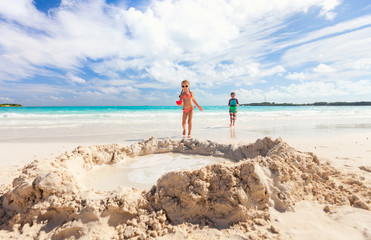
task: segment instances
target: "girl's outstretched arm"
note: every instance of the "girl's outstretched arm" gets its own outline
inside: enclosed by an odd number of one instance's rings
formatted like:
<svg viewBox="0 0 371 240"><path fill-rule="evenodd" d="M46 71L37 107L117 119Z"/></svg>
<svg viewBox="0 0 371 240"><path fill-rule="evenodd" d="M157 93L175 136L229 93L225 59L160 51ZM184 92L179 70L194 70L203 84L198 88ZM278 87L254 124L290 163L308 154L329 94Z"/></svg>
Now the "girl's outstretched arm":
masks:
<svg viewBox="0 0 371 240"><path fill-rule="evenodd" d="M199 105L195 99L193 93L191 93L192 95L192 100L201 112L202 110L203 112L203 108L200 106Z"/></svg>

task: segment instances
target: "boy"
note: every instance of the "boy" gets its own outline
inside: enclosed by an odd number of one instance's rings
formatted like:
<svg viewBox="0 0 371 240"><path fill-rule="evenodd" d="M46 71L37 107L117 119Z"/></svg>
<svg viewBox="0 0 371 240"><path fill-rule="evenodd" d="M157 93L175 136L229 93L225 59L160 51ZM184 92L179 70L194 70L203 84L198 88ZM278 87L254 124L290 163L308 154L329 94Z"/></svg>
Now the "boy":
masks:
<svg viewBox="0 0 371 240"><path fill-rule="evenodd" d="M230 127L234 127L236 119L237 110L237 106L239 106L239 102L238 101L235 97L236 96L235 92L231 92L231 99L229 101L228 105L230 108L229 107L230 121Z"/></svg>

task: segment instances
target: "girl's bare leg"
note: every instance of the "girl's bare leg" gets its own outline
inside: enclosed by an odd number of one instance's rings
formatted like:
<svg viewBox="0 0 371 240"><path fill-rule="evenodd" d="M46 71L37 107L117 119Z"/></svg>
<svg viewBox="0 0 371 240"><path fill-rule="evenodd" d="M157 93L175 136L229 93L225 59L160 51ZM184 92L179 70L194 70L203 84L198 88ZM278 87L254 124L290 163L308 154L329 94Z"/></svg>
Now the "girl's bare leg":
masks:
<svg viewBox="0 0 371 240"><path fill-rule="evenodd" d="M189 110L188 117L188 138L191 138L192 122L193 114L193 110L191 110L190 112Z"/></svg>
<svg viewBox="0 0 371 240"><path fill-rule="evenodd" d="M186 113L183 111L182 125L183 129L183 136L187 135L186 134L186 125L187 113Z"/></svg>

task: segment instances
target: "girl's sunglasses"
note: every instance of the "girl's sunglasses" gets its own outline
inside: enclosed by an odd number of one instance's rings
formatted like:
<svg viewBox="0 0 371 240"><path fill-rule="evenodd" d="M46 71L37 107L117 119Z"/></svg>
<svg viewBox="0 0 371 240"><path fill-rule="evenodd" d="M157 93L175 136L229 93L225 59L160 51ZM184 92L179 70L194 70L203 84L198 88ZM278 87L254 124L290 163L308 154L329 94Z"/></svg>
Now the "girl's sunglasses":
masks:
<svg viewBox="0 0 371 240"><path fill-rule="evenodd" d="M182 85L182 88L188 87L188 85Z"/></svg>

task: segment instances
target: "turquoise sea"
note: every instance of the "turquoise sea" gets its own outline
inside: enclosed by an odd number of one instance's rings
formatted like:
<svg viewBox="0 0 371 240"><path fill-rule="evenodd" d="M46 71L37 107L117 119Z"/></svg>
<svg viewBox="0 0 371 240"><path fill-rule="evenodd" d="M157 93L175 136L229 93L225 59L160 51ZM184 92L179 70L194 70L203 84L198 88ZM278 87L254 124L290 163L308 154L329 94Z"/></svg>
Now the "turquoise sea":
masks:
<svg viewBox="0 0 371 240"><path fill-rule="evenodd" d="M79 106L69 107L18 107L0 108L0 123L2 127L11 126L22 124L24 128L28 124L37 124L38 122L44 124L53 124L67 122L83 123L85 121L102 121L107 122L119 120L126 120L147 121L164 118L169 119L179 117L182 113L181 107L175 106L88 106ZM252 121L260 119L276 119L295 118L299 119L306 118L312 119L335 118L366 118L371 117L371 106L273 106L242 106L238 108L238 117L248 119ZM216 119L228 117L228 106L205 106L202 113L196 108L194 115L198 115L203 119Z"/></svg>
<svg viewBox="0 0 371 240"><path fill-rule="evenodd" d="M49 115L76 114L117 114L124 113L147 112L177 112L182 108L177 106L58 106L56 107L6 107L0 108L0 117L4 118L12 116L16 117L17 116L21 117L22 115L33 116L31 114L45 114ZM311 111L320 112L340 112L357 113L365 111L367 112L371 111L371 106L241 106L237 109L242 112L248 111L249 112L306 112ZM204 110L210 112L217 112L228 111L228 106L203 106Z"/></svg>

